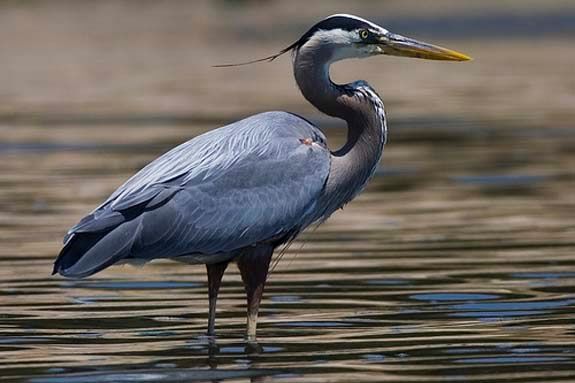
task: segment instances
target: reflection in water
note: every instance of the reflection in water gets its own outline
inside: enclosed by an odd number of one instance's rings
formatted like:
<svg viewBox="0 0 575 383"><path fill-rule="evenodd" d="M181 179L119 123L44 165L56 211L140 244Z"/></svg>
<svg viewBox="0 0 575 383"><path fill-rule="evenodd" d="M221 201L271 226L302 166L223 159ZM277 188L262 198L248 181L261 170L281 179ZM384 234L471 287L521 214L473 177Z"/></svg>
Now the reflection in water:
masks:
<svg viewBox="0 0 575 383"><path fill-rule="evenodd" d="M0 366L3 378L14 381L49 382L303 381L307 382L392 381L443 381L446 377L468 381L569 381L575 373L574 327L575 283L573 200L565 192L573 179L560 170L571 154L560 151L574 135L547 138L546 150L554 152L552 167L534 158L519 162L505 161L511 138L499 137L479 155L464 155L477 145L473 138L458 141L458 145L420 142L412 132L400 132L385 156L390 172L379 172L366 194L325 225L307 234L294 244L273 272L263 303L258 345L244 343L244 292L237 272L225 275L216 340L204 336L207 307L204 268L166 262L152 263L145 268L115 267L89 280L71 281L48 276L64 230L138 168L162 151L155 146L92 147L78 146L20 154L8 152L1 154L1 269ZM170 131L175 135L161 147L168 147L201 130L181 125ZM164 128L147 128L150 136L166 137ZM507 163L504 178L493 177L501 163ZM522 140L523 150L539 147L537 141ZM525 178L522 174L545 174L545 178ZM42 127L29 127L29 136Z"/></svg>

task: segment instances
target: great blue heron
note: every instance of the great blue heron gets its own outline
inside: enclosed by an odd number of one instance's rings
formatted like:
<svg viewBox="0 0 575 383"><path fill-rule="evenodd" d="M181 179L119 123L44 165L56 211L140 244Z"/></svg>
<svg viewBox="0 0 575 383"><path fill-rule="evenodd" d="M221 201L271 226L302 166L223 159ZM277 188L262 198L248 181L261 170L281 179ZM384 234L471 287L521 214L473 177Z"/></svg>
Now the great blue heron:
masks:
<svg viewBox="0 0 575 383"><path fill-rule="evenodd" d="M323 113L346 121L348 130L347 143L331 153L321 130L302 117L286 112L269 112L255 115L196 137L178 146L146 166L114 192L107 200L68 231L63 248L54 264L54 272L66 277L84 278L117 263L130 262L139 263L162 258L207 265L209 304L208 334L214 335L217 296L223 274L230 261L237 262L247 295L247 338L255 339L258 311L271 258L275 248L290 241L312 223L320 223L356 196L364 187L374 172L381 157L387 133L383 102L374 89L362 80L347 84L335 84L329 77L329 65L342 59L368 57L382 54L440 60L463 61L470 59L464 54L397 35L369 21L350 15L333 15L317 23L295 42L275 55L256 61L271 60L288 51L293 51L293 66L296 82L305 98Z"/></svg>

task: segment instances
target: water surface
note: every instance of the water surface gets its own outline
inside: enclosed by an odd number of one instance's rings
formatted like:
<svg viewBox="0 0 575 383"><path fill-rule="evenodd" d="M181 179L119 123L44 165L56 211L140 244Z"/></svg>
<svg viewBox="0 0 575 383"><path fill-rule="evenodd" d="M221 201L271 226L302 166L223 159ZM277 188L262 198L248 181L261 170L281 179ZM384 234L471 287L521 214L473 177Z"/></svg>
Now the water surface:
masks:
<svg viewBox="0 0 575 383"><path fill-rule="evenodd" d="M19 124L19 136L0 146L0 373L4 381L44 383L217 381L222 382L436 382L440 381L523 382L566 382L575 379L575 213L575 202L572 192L575 137L568 128L552 130L543 138L537 133L541 127L519 130L472 120L441 124L423 120L419 122L392 120L391 139L384 156L384 165L364 194L320 228L300 236L273 270L262 305L258 345L244 343L244 294L238 273L233 266L226 274L219 304L216 340L204 336L207 315L206 280L203 267L166 262L151 263L144 268L116 267L81 282L49 276L65 230L103 199L131 173L168 148L215 125L204 122L143 124L115 123ZM342 140L341 131L326 129L334 145ZM10 133L14 127L6 123L0 132Z"/></svg>

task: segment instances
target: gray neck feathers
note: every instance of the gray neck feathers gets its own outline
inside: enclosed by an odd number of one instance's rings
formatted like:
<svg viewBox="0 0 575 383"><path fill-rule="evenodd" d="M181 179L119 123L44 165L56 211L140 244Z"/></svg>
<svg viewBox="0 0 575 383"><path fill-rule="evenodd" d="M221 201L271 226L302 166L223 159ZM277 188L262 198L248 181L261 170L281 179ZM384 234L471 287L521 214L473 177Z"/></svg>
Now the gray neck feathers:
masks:
<svg viewBox="0 0 575 383"><path fill-rule="evenodd" d="M332 154L330 173L324 193L322 216L325 218L356 196L363 188L376 169L382 154L387 132L383 103L377 94L367 83L360 81L344 85L339 85L332 82L329 76L329 67L333 59L333 45L316 45L306 44L297 50L294 59L294 75L301 92L308 101L325 114L346 120L348 128L347 143Z"/></svg>

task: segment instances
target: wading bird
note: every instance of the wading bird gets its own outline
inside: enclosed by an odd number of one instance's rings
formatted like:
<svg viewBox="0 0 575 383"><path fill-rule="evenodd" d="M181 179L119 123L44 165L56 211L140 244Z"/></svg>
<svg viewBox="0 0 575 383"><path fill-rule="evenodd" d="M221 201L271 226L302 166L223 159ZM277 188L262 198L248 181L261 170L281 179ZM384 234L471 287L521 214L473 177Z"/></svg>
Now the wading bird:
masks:
<svg viewBox="0 0 575 383"><path fill-rule="evenodd" d="M292 52L295 80L304 97L323 113L346 121L348 132L346 145L335 151L329 151L323 132L307 120L292 113L276 111L258 114L193 138L156 159L123 184L101 205L70 229L64 240L64 246L54 264L54 272L70 278L84 278L117 263L138 263L164 258L195 264L205 264L207 268L209 296L208 335L214 335L217 296L223 274L229 262L237 262L247 295L247 338L255 340L258 311L274 248L289 242L311 224L323 222L334 212L350 201L363 189L378 165L386 141L387 131L383 102L374 89L363 80L343 85L332 82L329 75L330 64L343 59L369 57L383 54L437 60L465 61L471 59L464 54L397 35L369 21L350 15L333 15L317 23L295 42L275 55L248 63L273 59L287 52Z"/></svg>

